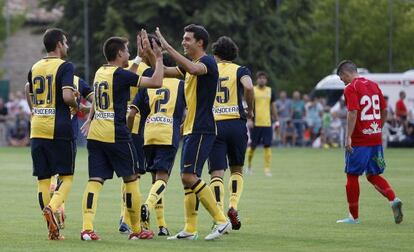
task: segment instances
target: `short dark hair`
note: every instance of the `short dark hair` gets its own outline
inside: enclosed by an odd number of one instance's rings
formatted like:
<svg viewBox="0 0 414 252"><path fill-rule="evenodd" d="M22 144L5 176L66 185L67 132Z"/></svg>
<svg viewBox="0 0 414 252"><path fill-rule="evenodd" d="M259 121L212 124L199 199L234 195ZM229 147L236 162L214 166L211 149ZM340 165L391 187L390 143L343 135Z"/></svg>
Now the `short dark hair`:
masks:
<svg viewBox="0 0 414 252"><path fill-rule="evenodd" d="M256 74L256 78L262 77L263 76L267 78L268 78L267 74L263 71L258 71Z"/></svg>
<svg viewBox="0 0 414 252"><path fill-rule="evenodd" d="M45 47L45 48L48 53L53 51L56 49L58 42L59 42L63 43L64 39L64 36L66 36L66 34L62 29L56 28L51 28L46 30L43 36L43 43Z"/></svg>
<svg viewBox="0 0 414 252"><path fill-rule="evenodd" d="M163 65L167 67L173 67L177 66L176 62L174 60L168 53L164 52L163 55Z"/></svg>
<svg viewBox="0 0 414 252"><path fill-rule="evenodd" d="M161 47L161 43L156 35L152 34L148 34L148 38L152 49L153 49L152 40L156 40L155 41L159 47Z"/></svg>
<svg viewBox="0 0 414 252"><path fill-rule="evenodd" d="M213 54L217 56L221 59L223 60L232 61L237 58L239 49L238 48L238 47L235 43L231 38L226 36L221 36L217 41L212 44L212 48Z"/></svg>
<svg viewBox="0 0 414 252"><path fill-rule="evenodd" d="M194 37L197 41L202 40L203 42L203 49L206 50L209 42L209 34L208 32L203 26L194 24L189 24L191 25L187 25L184 29L184 32L192 32L194 35Z"/></svg>
<svg viewBox="0 0 414 252"><path fill-rule="evenodd" d="M128 39L127 39L123 37L111 37L105 41L103 47L103 51L104 55L107 60L107 61L111 61L115 60L117 55L120 50L125 50L125 44L128 43Z"/></svg>
<svg viewBox="0 0 414 252"><path fill-rule="evenodd" d="M358 72L356 64L349 60L344 60L340 62L337 67L337 72L336 70L337 75L338 75L344 72L344 71L353 73L357 73Z"/></svg>

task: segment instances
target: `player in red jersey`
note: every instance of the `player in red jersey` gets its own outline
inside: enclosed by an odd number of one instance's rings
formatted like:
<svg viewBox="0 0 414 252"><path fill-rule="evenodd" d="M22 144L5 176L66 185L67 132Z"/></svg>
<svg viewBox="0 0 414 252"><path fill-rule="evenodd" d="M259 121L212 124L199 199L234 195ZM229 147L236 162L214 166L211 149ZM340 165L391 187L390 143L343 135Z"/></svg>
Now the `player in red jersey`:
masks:
<svg viewBox="0 0 414 252"><path fill-rule="evenodd" d="M396 197L393 190L385 178L381 176L385 168L385 163L383 155L382 140L382 128L387 116L386 104L382 92L377 84L358 75L356 64L348 60L340 62L337 68L337 74L346 85L344 92L345 100L348 111L347 116L347 133L345 146L346 150L345 158L346 162L345 170L347 177L346 191L350 214L348 218L336 221L339 223L359 224L358 213L359 189L359 184L358 180L359 176L365 173L368 180L381 194L389 200L394 215L395 223L399 224L403 221L402 204L401 200Z"/></svg>

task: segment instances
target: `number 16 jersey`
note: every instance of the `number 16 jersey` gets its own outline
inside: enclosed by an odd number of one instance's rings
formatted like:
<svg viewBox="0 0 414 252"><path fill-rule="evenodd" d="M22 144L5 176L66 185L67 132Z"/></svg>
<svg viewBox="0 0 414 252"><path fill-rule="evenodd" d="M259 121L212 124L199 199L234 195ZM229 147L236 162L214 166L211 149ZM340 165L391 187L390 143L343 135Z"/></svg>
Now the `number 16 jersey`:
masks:
<svg viewBox="0 0 414 252"><path fill-rule="evenodd" d="M385 101L382 92L376 83L361 77L358 77L345 87L344 92L345 100L348 111L357 111L357 118L356 123L352 137L352 146L373 146L382 144L382 132L381 111L386 109Z"/></svg>
<svg viewBox="0 0 414 252"><path fill-rule="evenodd" d="M131 136L126 124L127 105L130 95L130 87L138 85L141 77L133 73L116 66L108 65L104 65L98 69L95 75L94 84L95 106L94 104L95 113L91 123L87 139L92 140L109 143L122 142L127 142L131 140Z"/></svg>

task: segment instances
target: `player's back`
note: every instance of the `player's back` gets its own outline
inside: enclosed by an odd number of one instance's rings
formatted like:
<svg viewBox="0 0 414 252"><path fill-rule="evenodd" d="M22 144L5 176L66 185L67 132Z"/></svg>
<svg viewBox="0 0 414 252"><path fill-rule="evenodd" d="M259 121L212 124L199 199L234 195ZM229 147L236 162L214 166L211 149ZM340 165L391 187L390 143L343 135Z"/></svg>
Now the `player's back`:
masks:
<svg viewBox="0 0 414 252"><path fill-rule="evenodd" d="M376 83L361 77L354 79L351 83L346 86L344 92L348 110L357 110L357 118L354 132L352 136L353 146L364 146L379 145L382 143L381 132L382 125L381 118L381 111L386 107L384 98L382 92Z"/></svg>
<svg viewBox="0 0 414 252"><path fill-rule="evenodd" d="M104 65L98 69L95 75L94 83L95 105L95 113L94 118L91 123L88 135L88 139L104 142L113 143L121 141L130 141L130 136L126 123L126 117L127 107L130 91L130 84L122 80L122 76L128 71L118 67L110 65Z"/></svg>
<svg viewBox="0 0 414 252"><path fill-rule="evenodd" d="M216 121L235 119L245 119L246 117L245 113L243 108L242 99L244 92L243 86L240 80L246 76L250 76L250 71L245 67L236 64L231 62L220 62L217 64L219 72L219 80L217 88L217 92L215 101L214 106L214 117Z"/></svg>
<svg viewBox="0 0 414 252"><path fill-rule="evenodd" d="M156 89L146 89L147 97L147 105L148 109L144 132L145 145L172 145L177 148L180 137L180 127L185 106L184 101L184 84L181 80L173 78L163 78L163 87Z"/></svg>
<svg viewBox="0 0 414 252"><path fill-rule="evenodd" d="M73 64L56 57L46 57L34 64L28 76L29 86L30 93L33 95L33 114L31 124L31 138L54 139L64 139L69 140L73 139L73 131L71 125L71 115L69 106L64 103L63 96L63 89L68 88L73 89Z"/></svg>

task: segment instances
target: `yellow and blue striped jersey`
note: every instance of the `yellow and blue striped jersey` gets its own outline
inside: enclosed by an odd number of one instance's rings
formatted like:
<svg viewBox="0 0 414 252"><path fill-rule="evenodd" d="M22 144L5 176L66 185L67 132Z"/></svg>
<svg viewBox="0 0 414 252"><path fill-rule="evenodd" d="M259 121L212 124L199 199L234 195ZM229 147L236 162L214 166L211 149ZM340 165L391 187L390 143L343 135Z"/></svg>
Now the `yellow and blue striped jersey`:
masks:
<svg viewBox="0 0 414 252"><path fill-rule="evenodd" d="M215 101L214 106L214 117L216 121L235 119L246 119L246 117L242 102L243 100L244 88L241 82L241 78L250 77L251 75L250 70L246 67L235 64L231 62L222 61L222 62L217 63L219 74L219 81L217 87L217 92Z"/></svg>
<svg viewBox="0 0 414 252"><path fill-rule="evenodd" d="M119 67L110 65L104 65L98 69L95 75L94 82L95 106L94 104L95 113L89 129L88 139L103 142L112 143L126 141L130 141L131 137L126 123L127 105L130 95L130 87L138 85L141 77L133 73Z"/></svg>
<svg viewBox="0 0 414 252"><path fill-rule="evenodd" d="M138 111L135 116L134 121L133 127L131 131L132 134L142 134L143 127L145 122L141 120L140 112ZM136 74L140 76L148 77L152 77L154 70L153 72L152 68L143 62L140 62L137 69ZM130 87L130 98L127 105L131 105L134 99L138 92L139 88L137 87ZM129 61L129 64L128 69L131 65L133 61Z"/></svg>
<svg viewBox="0 0 414 252"><path fill-rule="evenodd" d="M184 135L196 133L207 134L216 134L216 126L213 113L213 107L215 99L218 79L218 70L216 62L213 56L209 55L205 55L199 59L194 61L196 63L200 62L200 63L204 64L207 70L206 74L202 75L194 75L187 73L181 68L177 68L182 74L185 79L184 92L185 90L185 98L187 109L187 115L184 122Z"/></svg>
<svg viewBox="0 0 414 252"><path fill-rule="evenodd" d="M64 103L62 89L69 88L73 89L74 68L73 64L56 57L45 57L33 65L28 75L29 88L29 92L33 98L33 112L31 124L31 138L56 139L72 140L75 137L72 129L70 107Z"/></svg>
<svg viewBox="0 0 414 252"><path fill-rule="evenodd" d="M272 122L271 121L271 103L275 101L275 97L270 87L264 86L266 87L260 88L259 86L255 86L254 89L255 110L254 113L254 126L261 127L270 127Z"/></svg>
<svg viewBox="0 0 414 252"><path fill-rule="evenodd" d="M141 112L141 119L145 120L144 135L144 145L171 145L178 148L180 137L180 127L185 107L184 100L184 82L178 79L172 78L164 78L162 87L157 89L140 89L131 106L135 106L137 110Z"/></svg>

